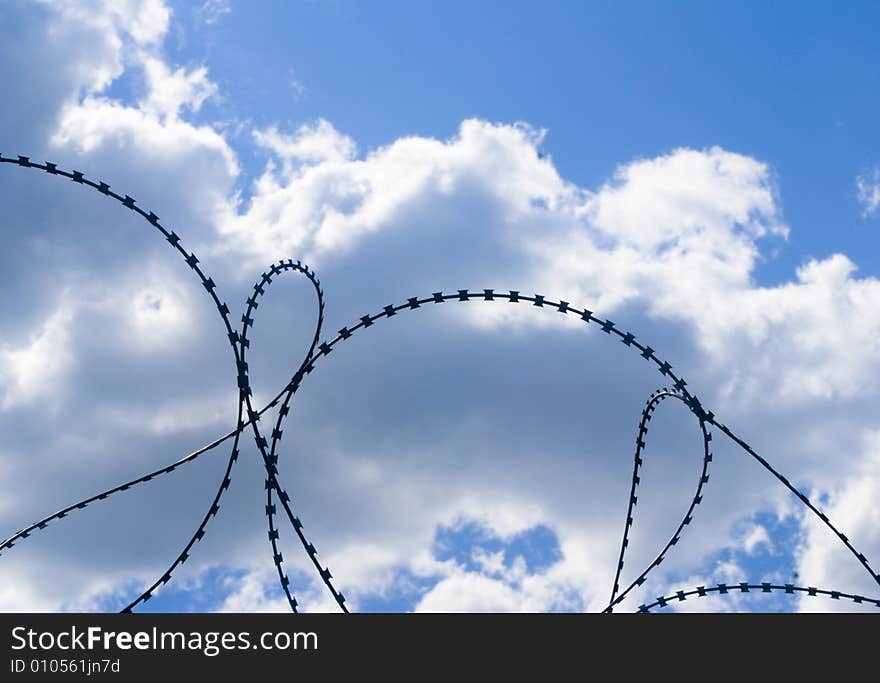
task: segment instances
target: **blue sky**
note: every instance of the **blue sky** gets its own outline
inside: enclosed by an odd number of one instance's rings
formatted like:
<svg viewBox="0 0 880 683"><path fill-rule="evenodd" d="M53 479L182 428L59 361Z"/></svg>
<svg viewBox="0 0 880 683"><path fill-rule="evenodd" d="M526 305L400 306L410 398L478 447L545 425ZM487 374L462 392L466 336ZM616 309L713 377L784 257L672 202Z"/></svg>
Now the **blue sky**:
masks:
<svg viewBox="0 0 880 683"><path fill-rule="evenodd" d="M880 218L880 49L874 36L880 10L874 3L634 3L174 2L147 0L44 3L18 0L0 8L10 39L0 50L0 70L11 105L0 112L0 150L84 170L155 211L198 254L236 318L253 282L271 261L302 258L316 268L328 297L326 334L412 295L469 287L538 291L611 318L669 358L703 402L822 505L869 559L880 556L880 510L872 493L880 479L878 257ZM638 412L662 378L605 336L542 311L469 303L395 317L347 343L305 382L286 427L280 470L312 538L354 610L598 610L607 603L626 504ZM0 189L5 204L2 313L17 326L0 345L0 428L9 437L0 451L0 522L11 531L71 501L176 459L234 426L235 395L228 349L199 286L144 224L76 188L4 164ZM197 522L223 470L220 450L168 477L66 519L0 559L0 609L116 610L164 570ZM793 581L875 595L878 587L837 541L732 444L716 434L711 485L685 541L624 608L694 585L749 580ZM266 541L260 466L248 442L219 516L176 579L145 606L152 610L285 610ZM700 434L681 406L662 406L654 420L624 580L634 578L676 526L699 473ZM250 364L256 397L265 400L283 385L311 337L314 306L304 282L280 278L259 309ZM282 549L294 589L305 610L333 609L289 529L281 529ZM802 599L750 597L677 608L789 610L838 608Z"/></svg>

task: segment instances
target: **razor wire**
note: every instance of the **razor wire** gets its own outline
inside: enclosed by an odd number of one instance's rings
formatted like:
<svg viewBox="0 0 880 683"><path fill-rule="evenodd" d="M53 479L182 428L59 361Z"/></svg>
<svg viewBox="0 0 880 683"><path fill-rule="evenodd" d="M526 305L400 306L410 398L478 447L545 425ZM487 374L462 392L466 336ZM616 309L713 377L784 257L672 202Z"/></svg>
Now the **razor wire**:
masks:
<svg viewBox="0 0 880 683"><path fill-rule="evenodd" d="M672 385L649 396L638 426L632 479L624 528L609 604L603 611L609 613L658 566L681 539L703 497L703 490L709 479L711 427L715 427L776 478L839 539L879 586L880 576L866 558L812 501L749 445L702 406L696 395L687 389L687 382L673 372L671 364L657 356L655 350L609 319L600 318L587 308L580 309L563 300L555 301L540 294L528 295L515 290L499 291L493 289L435 292L425 297L411 297L401 304L384 306L380 312L362 316L357 323L340 329L332 339L319 343L324 321L324 294L315 272L299 261L288 260L275 263L256 281L241 319L241 331L234 330L228 305L218 298L215 281L204 272L195 253L185 250L180 235L164 227L155 213L142 209L131 196L115 193L106 182L93 180L76 170L67 171L50 162L38 163L25 156L7 157L0 153L0 163L43 171L93 189L140 215L176 250L206 290L222 320L235 363L238 391L237 428L170 464L69 505L25 527L0 542L0 554L36 532L88 505L170 473L232 439L223 477L204 516L179 553L165 571L121 611L128 612L150 599L155 591L172 580L173 573L188 559L193 548L204 536L210 520L218 515L221 499L230 486L233 467L238 459L241 434L249 427L265 467L266 519L273 561L282 588L292 612L299 611L279 547L276 498L325 587L343 612L348 612L345 596L334 587L329 567L321 565L314 544L307 539L301 519L294 512L290 497L278 479L278 448L293 397L321 358L328 356L337 345L379 321L433 304L474 301L522 303L574 316L618 340L652 364ZM671 397L683 404L698 421L703 441L702 467L696 490L677 529L648 566L621 591L620 582L632 526L649 423L658 405ZM285 387L261 409L254 408L247 361L248 331L254 324L259 302L273 278L292 271L307 278L315 291L318 311L313 337L305 357ZM640 606L638 612L649 612L692 597L752 592L825 597L880 607L880 599L833 590L784 584L745 582L733 585L701 586L670 595ZM259 422L263 414L276 407L280 408L268 440L260 430Z"/></svg>

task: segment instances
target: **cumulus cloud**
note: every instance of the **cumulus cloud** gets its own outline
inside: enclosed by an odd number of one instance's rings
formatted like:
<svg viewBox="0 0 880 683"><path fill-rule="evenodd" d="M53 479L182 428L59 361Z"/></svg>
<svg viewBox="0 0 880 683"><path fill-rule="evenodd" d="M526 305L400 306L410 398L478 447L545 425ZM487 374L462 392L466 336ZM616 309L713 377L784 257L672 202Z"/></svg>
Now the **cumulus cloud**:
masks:
<svg viewBox="0 0 880 683"><path fill-rule="evenodd" d="M161 117L175 119L184 107L194 112L198 111L205 100L217 94L217 86L207 78L207 68L203 66L188 72L182 67L173 71L161 60L155 57L149 56L144 58L143 65L148 85L148 95L142 105L145 110L156 113Z"/></svg>
<svg viewBox="0 0 880 683"><path fill-rule="evenodd" d="M320 119L313 125L304 124L294 134L288 135L279 132L277 127L254 131L254 138L257 144L269 150L285 163L285 174L292 175L292 164L299 162L303 164L313 165L328 162L345 162L353 159L356 152L356 145L350 137L340 134L328 121Z"/></svg>
<svg viewBox="0 0 880 683"><path fill-rule="evenodd" d="M477 193L493 213L476 227L463 211L460 228L444 220L447 240L491 239L524 263L517 282L592 303L600 311L638 303L654 315L693 326L702 349L728 367L747 355L760 363L743 373L733 369L727 382L728 393L746 395L773 386L774 392L789 399L876 392L877 344L880 320L871 303L879 290L876 278L855 278L856 265L841 253L807 263L797 271L797 280L774 287L757 287L752 280L763 237L785 238L789 230L780 218L772 175L765 163L720 149L677 150L660 158L632 162L616 170L613 180L594 193L560 179L550 159L539 154L541 133L525 126L497 125L465 120L456 136L446 141L411 137L355 158L355 144L324 121L285 137L275 129L257 133L256 140L283 161L283 169L270 163L255 184L253 196L244 211L231 213L219 228L237 249L265 260L278 248L304 254L318 264L354 248L363 237L376 232L413 231L428 218L417 204L465 205ZM478 317L481 324L544 322L513 309ZM477 271L466 254L459 250L460 270ZM483 276L492 278L492 264L482 263ZM851 354L851 345L866 349L865 353Z"/></svg>
<svg viewBox="0 0 880 683"><path fill-rule="evenodd" d="M133 53L127 46L132 45L140 49L148 49L157 47L167 32L172 12L162 0L122 0L118 2L107 0L84 4L75 0L63 0L59 2L39 0L51 10L53 20L48 27L47 36L50 40L61 42L88 36L88 49L81 49L68 67L74 76L72 84L77 90L82 89L93 92L102 90L123 73L128 56Z"/></svg>
<svg viewBox="0 0 880 683"><path fill-rule="evenodd" d="M554 209L573 189L562 181L549 161L540 159L535 145L542 134L524 125L495 125L475 120L464 121L456 137L446 141L417 137L403 138L371 152L363 159L355 158L355 143L322 120L286 135L273 128L255 133L256 141L282 161L281 169L271 162L255 184L253 195L243 211L231 213L219 229L240 250L263 259L280 248L306 254L312 261L321 262L331 252L338 253L353 249L361 238L375 232L393 230L415 203L437 197L449 203L472 192L487 193L486 199L503 212L526 213L536 201ZM489 231L499 226L483 225L470 228Z"/></svg>

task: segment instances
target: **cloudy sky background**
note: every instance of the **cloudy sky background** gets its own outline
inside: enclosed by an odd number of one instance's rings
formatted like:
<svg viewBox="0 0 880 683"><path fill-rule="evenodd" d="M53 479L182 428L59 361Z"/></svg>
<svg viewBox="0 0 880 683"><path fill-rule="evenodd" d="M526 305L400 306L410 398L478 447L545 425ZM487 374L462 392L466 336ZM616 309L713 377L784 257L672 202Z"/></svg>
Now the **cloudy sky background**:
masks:
<svg viewBox="0 0 880 683"><path fill-rule="evenodd" d="M880 425L876 414L880 382L880 164L877 7L797 6L605 4L575 9L564 3L418 7L389 2L369 7L345 0L294 3L28 2L2 3L0 150L81 170L153 210L197 253L236 318L254 280L272 260L301 258L317 270L327 295L327 334L411 296L461 288L535 291L609 316L669 360L707 407L817 501L869 560L880 561ZM472 302L429 307L384 321L338 348L302 386L285 430L279 471L309 534L354 610L598 610L607 603L625 511L639 411L663 377L616 340L546 309ZM145 222L102 196L67 181L5 165L0 169L3 338L0 349L0 524L9 533L60 507L185 455L235 425L235 370L219 319L192 273ZM222 476L227 452L222 448L174 473L53 524L0 557L0 608L7 610L117 610L162 573L193 531ZM693 526L626 608L696 584L774 580L875 595L878 587L840 543L757 464L716 433L711 478ZM262 463L246 439L220 514L175 580L146 605L159 610L286 610L265 533ZM665 403L653 419L624 582L652 559L684 513L701 469L698 425L681 406ZM274 281L257 313L251 348L252 383L258 402L274 395L290 377L311 337L315 311L308 282L287 275ZM333 609L293 536L284 528L280 542L303 609ZM740 596L679 605L678 609L827 610L847 607L831 600Z"/></svg>

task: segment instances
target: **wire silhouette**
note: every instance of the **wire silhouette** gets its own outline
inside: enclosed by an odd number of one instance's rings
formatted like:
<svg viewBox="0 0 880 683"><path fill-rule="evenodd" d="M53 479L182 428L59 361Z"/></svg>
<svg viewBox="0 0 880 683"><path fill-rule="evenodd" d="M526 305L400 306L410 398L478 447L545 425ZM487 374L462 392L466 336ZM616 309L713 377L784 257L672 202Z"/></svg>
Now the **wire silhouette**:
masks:
<svg viewBox="0 0 880 683"><path fill-rule="evenodd" d="M349 612L344 595L335 588L329 568L320 563L315 545L306 538L304 527L278 477L278 449L291 401L308 374L339 344L380 321L408 311L443 302L500 301L554 310L561 314L575 316L619 340L653 365L672 387L658 390L649 397L639 422L629 500L617 567L609 601L603 612L610 613L635 588L642 585L651 571L661 564L691 522L709 479L713 426L764 467L833 532L879 586L880 576L853 543L792 483L713 414L686 388L687 382L673 372L670 363L659 358L650 346L641 344L632 333L620 330L612 320L600 318L588 309L578 309L565 300L554 301L539 294L525 295L516 290L436 292L424 297L413 297L398 305L388 305L376 314L362 316L356 324L340 329L335 336L318 344L323 328L325 303L322 288L315 272L299 261L287 260L272 264L255 283L238 328L234 328L229 307L217 297L215 281L204 273L195 254L183 248L179 234L162 226L158 216L139 207L132 197L114 192L107 183L88 179L81 171L65 171L52 162L38 163L25 156L7 157L0 154L0 163L39 170L90 187L140 215L160 233L198 278L222 319L234 360L239 397L236 429L168 465L67 506L14 533L0 543L0 553L73 512L175 470L231 440L225 472L208 509L192 535L167 569L121 611L128 612L151 598L156 589L170 581L174 572L188 559L193 546L203 538L210 520L218 514L221 499L230 486L232 469L238 458L240 440L245 428L250 428L265 469L267 533L279 581L293 613L299 611L278 545L277 501L333 600L343 612ZM670 397L684 405L698 421L703 441L703 458L701 474L689 506L676 529L655 558L621 591L620 584L634 515L649 421L659 405ZM248 330L252 327L259 301L275 278L289 272L302 274L314 288L318 313L313 337L305 357L285 387L266 406L254 409L247 364ZM637 611L645 613L691 597L751 592L813 595L880 607L880 599L833 590L784 584L744 582L732 585L700 586L641 605ZM260 420L268 410L278 407L278 414L268 438L260 429Z"/></svg>

